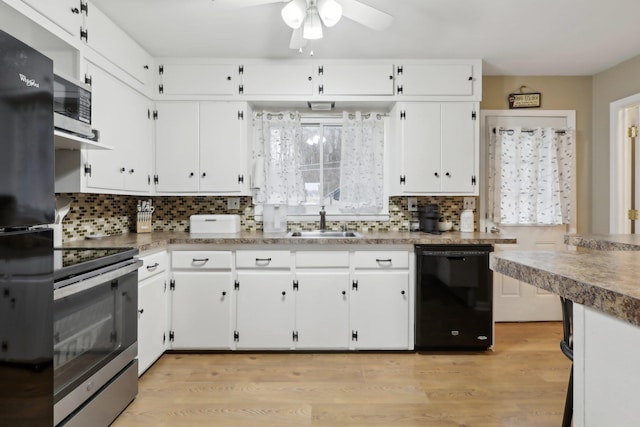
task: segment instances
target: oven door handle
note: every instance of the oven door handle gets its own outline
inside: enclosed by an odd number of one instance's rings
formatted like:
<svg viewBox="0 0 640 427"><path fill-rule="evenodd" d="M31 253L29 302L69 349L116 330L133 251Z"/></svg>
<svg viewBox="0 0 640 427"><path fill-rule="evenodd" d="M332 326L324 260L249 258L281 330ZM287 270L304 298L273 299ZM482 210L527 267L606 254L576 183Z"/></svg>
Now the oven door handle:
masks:
<svg viewBox="0 0 640 427"><path fill-rule="evenodd" d="M128 261L124 263L116 264L116 266L110 266L104 269L93 272L87 274L88 277L84 280L82 275L74 277L75 283L60 287L54 290L54 300L58 300L87 290L105 283L109 283L114 280L132 272L137 271L139 267L143 265L143 260L136 260L132 262Z"/></svg>

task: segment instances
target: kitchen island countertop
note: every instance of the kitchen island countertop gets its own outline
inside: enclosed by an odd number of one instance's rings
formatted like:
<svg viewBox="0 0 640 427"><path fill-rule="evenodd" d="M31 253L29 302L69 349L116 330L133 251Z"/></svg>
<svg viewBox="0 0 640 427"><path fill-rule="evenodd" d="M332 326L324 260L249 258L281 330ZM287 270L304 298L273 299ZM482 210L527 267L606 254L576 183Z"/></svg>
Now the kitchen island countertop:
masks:
<svg viewBox="0 0 640 427"><path fill-rule="evenodd" d="M615 251L640 251L640 235L628 234L602 234L586 235L572 234L565 236L564 241L565 244L582 248L598 250Z"/></svg>

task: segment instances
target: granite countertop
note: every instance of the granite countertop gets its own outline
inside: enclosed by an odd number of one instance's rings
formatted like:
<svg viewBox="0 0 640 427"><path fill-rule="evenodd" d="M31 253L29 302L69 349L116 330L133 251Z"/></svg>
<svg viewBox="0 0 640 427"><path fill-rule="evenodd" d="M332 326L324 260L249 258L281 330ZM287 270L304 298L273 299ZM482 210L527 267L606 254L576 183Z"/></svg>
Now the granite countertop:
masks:
<svg viewBox="0 0 640 427"><path fill-rule="evenodd" d="M595 234L593 235L566 235L563 242L568 245L589 249L613 251L640 251L640 235L626 234Z"/></svg>
<svg viewBox="0 0 640 427"><path fill-rule="evenodd" d="M288 237L286 233L243 232L232 234L191 234L187 232L154 232L141 234L132 233L96 239L79 240L65 243L63 247L136 247L141 252L164 248L172 244L206 244L239 245L273 244L298 245L339 245L343 244L358 245L378 244L397 245L432 244L512 244L517 242L515 238L493 233L473 233L447 232L437 235L418 232L359 232L363 237L351 238L324 238Z"/></svg>
<svg viewBox="0 0 640 427"><path fill-rule="evenodd" d="M574 251L506 251L491 253L490 266L494 271L533 285L569 299L575 302L611 315L640 327L640 254L628 251L588 251L584 252Z"/></svg>

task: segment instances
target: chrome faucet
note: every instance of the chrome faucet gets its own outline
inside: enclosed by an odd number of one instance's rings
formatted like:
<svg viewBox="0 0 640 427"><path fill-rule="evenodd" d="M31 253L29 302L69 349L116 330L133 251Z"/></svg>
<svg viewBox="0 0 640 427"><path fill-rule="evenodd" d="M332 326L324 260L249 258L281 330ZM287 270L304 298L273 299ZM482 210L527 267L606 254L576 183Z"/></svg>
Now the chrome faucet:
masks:
<svg viewBox="0 0 640 427"><path fill-rule="evenodd" d="M326 228L326 214L325 207L323 204L319 213L320 215L320 230L325 230Z"/></svg>

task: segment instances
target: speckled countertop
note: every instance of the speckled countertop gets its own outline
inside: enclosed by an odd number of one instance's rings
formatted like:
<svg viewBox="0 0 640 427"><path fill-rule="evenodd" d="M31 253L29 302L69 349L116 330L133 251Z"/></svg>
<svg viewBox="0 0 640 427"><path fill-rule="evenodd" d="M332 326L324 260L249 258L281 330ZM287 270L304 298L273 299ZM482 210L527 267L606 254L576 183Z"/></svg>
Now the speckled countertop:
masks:
<svg viewBox="0 0 640 427"><path fill-rule="evenodd" d="M613 251L640 251L640 235L616 234L603 234L599 235L566 235L563 242L568 245L590 249Z"/></svg>
<svg viewBox="0 0 640 427"><path fill-rule="evenodd" d="M536 251L505 251L491 254L490 267L495 271L533 285L569 299L626 321L640 327L640 253L625 251L562 251L558 252Z"/></svg>
<svg viewBox="0 0 640 427"><path fill-rule="evenodd" d="M288 237L286 233L243 232L235 234L191 234L187 232L154 232L143 234L132 233L98 239L90 239L65 243L63 247L137 247L142 252L157 249L165 248L169 245L197 244L240 245L282 244L287 245L338 245L342 244L359 245L377 244L390 245L440 244L503 244L516 243L516 238L490 233L472 233L448 232L438 235L410 232L377 232L373 233L361 232L362 237L352 238L316 238Z"/></svg>

